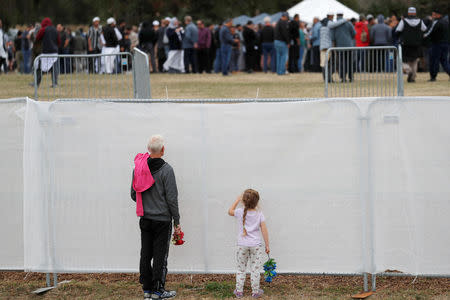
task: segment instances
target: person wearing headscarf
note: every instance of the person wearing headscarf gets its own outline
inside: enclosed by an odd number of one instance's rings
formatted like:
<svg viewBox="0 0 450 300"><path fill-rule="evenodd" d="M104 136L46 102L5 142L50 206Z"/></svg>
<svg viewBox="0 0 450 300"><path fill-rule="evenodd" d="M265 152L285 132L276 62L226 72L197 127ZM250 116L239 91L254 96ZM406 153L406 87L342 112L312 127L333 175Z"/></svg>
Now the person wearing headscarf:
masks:
<svg viewBox="0 0 450 300"><path fill-rule="evenodd" d="M57 85L59 70L59 64L54 62L57 62L58 48L61 43L60 37L50 18L44 18L41 24L41 27L36 37L36 42L41 41L42 45L42 54L55 55L54 57L43 57L38 61L37 72L36 83L39 87L41 80L42 76L42 72L47 72L51 71L52 75L52 87L56 87Z"/></svg>
<svg viewBox="0 0 450 300"><path fill-rule="evenodd" d="M166 61L163 66L165 71L167 71L170 73L184 73L185 71L184 58L184 54L182 48L182 41L184 36L184 32L183 28L179 26L179 21L175 17L170 20L166 33L169 43L169 48L168 57Z"/></svg>

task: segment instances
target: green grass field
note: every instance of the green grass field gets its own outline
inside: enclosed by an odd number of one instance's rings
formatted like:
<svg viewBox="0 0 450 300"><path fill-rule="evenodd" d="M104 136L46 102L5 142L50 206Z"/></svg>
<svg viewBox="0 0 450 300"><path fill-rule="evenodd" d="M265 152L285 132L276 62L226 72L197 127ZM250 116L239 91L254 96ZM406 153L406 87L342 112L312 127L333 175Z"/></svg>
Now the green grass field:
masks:
<svg viewBox="0 0 450 300"><path fill-rule="evenodd" d="M32 291L45 285L45 276L41 274L17 272L0 272L0 299L7 299L142 299L142 295L137 274L59 274L59 280L71 280L64 284L42 296L31 294ZM262 287L265 291L265 296L261 299L350 299L351 295L361 292L362 282L362 277L344 276L315 276L293 275L280 275L270 284L263 282ZM377 292L369 299L450 299L450 279L440 278L407 278L377 277ZM234 275L178 275L170 274L168 278L167 287L178 291L177 299L233 299ZM248 287L249 278L247 278L245 291L246 299L251 299Z"/></svg>
<svg viewBox="0 0 450 300"><path fill-rule="evenodd" d="M312 73L290 74L286 76L279 76L271 74L257 73L252 74L240 73L225 77L219 74L151 74L151 87L152 97L156 99L161 98L256 98L316 98L324 96L324 84L320 73ZM119 87L111 84L111 75L99 75L74 74L70 75L60 75L59 84L59 89L51 89L49 76L45 76L39 91L42 99L45 94L50 93L50 99L63 97L92 98L124 97L128 98L132 96L132 74L125 75L124 84ZM427 82L429 75L425 73L419 73L416 83L404 83L405 96L450 96L450 82L448 76L444 73L440 73L436 82ZM29 96L33 98L34 88L28 85L33 80L31 75L8 74L0 76L0 99ZM113 75L113 80L119 80L119 76ZM76 85L74 81L78 81L81 85Z"/></svg>

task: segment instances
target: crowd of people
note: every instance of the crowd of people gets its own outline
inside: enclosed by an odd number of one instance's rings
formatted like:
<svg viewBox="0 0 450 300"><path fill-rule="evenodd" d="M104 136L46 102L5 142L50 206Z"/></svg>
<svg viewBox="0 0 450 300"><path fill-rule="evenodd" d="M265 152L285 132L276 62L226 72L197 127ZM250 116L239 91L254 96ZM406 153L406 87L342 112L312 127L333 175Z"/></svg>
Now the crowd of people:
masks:
<svg viewBox="0 0 450 300"><path fill-rule="evenodd" d="M423 19L418 18L415 7L410 7L404 17L391 16L387 18L383 16L361 15L358 19L346 19L342 12L329 12L324 19L315 18L311 25L302 21L299 15L291 17L285 12L277 22L272 23L270 17L264 18L264 24L254 24L250 21L243 25L234 24L230 18L220 25L206 24L201 20L194 21L191 16L186 16L182 22L175 18L165 18L161 20L145 21L138 26L130 26L123 19L118 22L110 17L102 27L100 17L95 17L86 33L80 28L74 31L59 24L47 33L45 27L52 27L50 19L46 18L41 24L30 25L18 32L11 41L0 26L0 70L7 72L15 69L23 74L31 72L33 59L41 53L54 54L116 54L122 52L130 52L137 48L147 53L151 72L186 73L221 73L225 76L240 71L251 73L255 71L272 72L281 75L306 71L313 72L323 72L327 63L325 53L331 47L403 46L403 71L408 74L408 82L414 82L420 61L420 70L429 70L431 82L435 80L441 64L444 71L450 75L449 57L449 17L436 8L431 15ZM79 71L103 73L123 72L122 61L111 56L67 63L60 62L58 67L50 68L55 74ZM343 65L353 64L353 71L364 69L364 54L362 53L351 62L344 61ZM126 69L132 68L132 61L128 61ZM352 80L350 71L349 80Z"/></svg>

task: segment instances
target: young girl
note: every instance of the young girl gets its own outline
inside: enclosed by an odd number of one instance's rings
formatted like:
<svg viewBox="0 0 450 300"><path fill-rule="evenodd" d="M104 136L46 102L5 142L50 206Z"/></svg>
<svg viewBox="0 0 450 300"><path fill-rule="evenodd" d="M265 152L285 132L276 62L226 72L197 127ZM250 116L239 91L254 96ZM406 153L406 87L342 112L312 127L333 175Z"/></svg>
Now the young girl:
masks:
<svg viewBox="0 0 450 300"><path fill-rule="evenodd" d="M239 230L237 246L238 246L236 255L237 261L236 288L234 292L237 298L243 298L243 291L246 275L246 267L249 266L251 273L251 279L252 297L257 298L262 297L263 291L260 287L260 272L262 265L261 261L263 248L260 231L265 241L265 251L267 254L270 252L267 228L265 222L265 218L262 212L256 209L259 201L259 196L258 192L252 189L246 189L244 193L237 198L228 211L229 216L235 216L239 222ZM244 208L236 208L240 201L244 203Z"/></svg>

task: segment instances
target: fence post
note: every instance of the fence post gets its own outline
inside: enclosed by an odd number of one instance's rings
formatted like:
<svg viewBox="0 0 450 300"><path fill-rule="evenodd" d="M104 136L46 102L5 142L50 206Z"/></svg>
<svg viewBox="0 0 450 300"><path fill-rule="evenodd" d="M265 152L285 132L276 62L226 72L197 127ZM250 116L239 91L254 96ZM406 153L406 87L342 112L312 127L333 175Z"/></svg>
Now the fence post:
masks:
<svg viewBox="0 0 450 300"><path fill-rule="evenodd" d="M401 45L398 46L397 55L397 96L404 96L403 76L402 61L402 50Z"/></svg>
<svg viewBox="0 0 450 300"><path fill-rule="evenodd" d="M328 61L330 49L327 49L325 59L325 92L324 97L328 98L328 71L329 73L328 65Z"/></svg>
<svg viewBox="0 0 450 300"><path fill-rule="evenodd" d="M150 77L149 64L149 60L148 55L136 47L134 50L134 54L133 58L134 62L133 70L134 90L134 99L150 99L151 97Z"/></svg>
<svg viewBox="0 0 450 300"><path fill-rule="evenodd" d="M37 74L38 66L40 59L41 55L38 55L33 62L33 72L34 76L33 80L34 84L34 100L38 101L38 93L37 78Z"/></svg>

